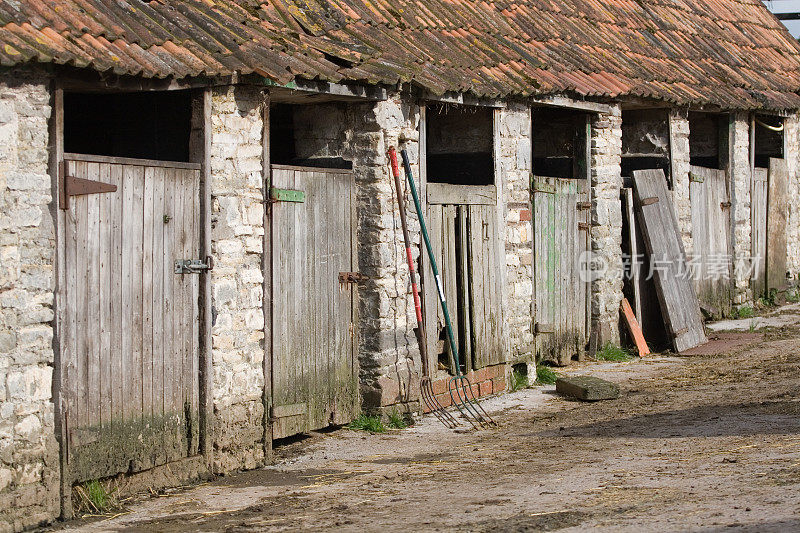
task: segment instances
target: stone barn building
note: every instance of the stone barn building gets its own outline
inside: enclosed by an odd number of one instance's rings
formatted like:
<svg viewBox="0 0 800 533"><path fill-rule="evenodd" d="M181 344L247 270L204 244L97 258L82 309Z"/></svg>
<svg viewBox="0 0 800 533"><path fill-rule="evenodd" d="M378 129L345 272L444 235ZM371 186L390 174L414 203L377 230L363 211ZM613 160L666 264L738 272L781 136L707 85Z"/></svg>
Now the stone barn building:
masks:
<svg viewBox="0 0 800 533"><path fill-rule="evenodd" d="M758 0L704 1L397 2L327 1L73 0L0 0L0 529L14 532L71 516L74 485L121 475L155 487L269 463L273 439L352 420L362 410L419 410L420 355L397 205L385 154L390 146L407 149L419 185L467 373L480 396L503 392L510 367L547 359L561 365L620 337L619 306L626 291L624 255L637 243L625 193L631 171L663 169L685 251L730 274L722 284L697 286L703 307L718 315L785 286L800 274L800 123L800 46ZM456 369L442 337L442 322L426 257L415 249L422 277L429 361L437 391ZM645 282L635 292L646 333L664 318L644 316L656 306ZM587 280L578 267L587 252L607 269ZM419 244L419 220L411 215L411 237ZM767 276L752 275L754 261Z"/></svg>

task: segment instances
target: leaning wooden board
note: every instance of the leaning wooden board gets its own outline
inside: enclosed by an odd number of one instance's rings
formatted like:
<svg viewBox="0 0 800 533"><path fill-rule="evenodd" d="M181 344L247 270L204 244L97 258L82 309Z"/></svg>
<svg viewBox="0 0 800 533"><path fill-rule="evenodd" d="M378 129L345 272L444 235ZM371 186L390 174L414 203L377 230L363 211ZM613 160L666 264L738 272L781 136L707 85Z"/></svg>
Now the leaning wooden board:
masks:
<svg viewBox="0 0 800 533"><path fill-rule="evenodd" d="M663 170L641 170L633 172L636 205L647 251L650 257L658 297L667 330L671 337L674 350L680 352L707 342L702 324L698 300L687 269L685 252L681 240Z"/></svg>
<svg viewBox="0 0 800 533"><path fill-rule="evenodd" d="M770 158L769 165L767 203L766 262L766 277L767 289L783 289L786 284L788 204L788 171L785 159Z"/></svg>

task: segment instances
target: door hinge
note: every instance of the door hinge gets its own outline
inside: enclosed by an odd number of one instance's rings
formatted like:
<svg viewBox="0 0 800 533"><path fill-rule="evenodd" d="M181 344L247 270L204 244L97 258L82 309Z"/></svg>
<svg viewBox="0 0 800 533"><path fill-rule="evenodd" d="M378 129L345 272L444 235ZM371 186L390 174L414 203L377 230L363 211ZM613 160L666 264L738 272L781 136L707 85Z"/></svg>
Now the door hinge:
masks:
<svg viewBox="0 0 800 533"><path fill-rule="evenodd" d="M577 205L577 210L587 210L591 209L591 202L578 202Z"/></svg>
<svg viewBox="0 0 800 533"><path fill-rule="evenodd" d="M651 205L657 203L658 203L659 199L658 197L646 197L641 200L641 205L644 206Z"/></svg>
<svg viewBox="0 0 800 533"><path fill-rule="evenodd" d="M728 201L729 202L721 202L720 205L721 209L726 209L731 207L732 203Z"/></svg>
<svg viewBox="0 0 800 533"><path fill-rule="evenodd" d="M61 209L66 211L69 207L69 197L74 196L115 192L118 190L116 185L103 182L66 175L66 164L62 164L60 170L62 177L61 189L60 193L61 199Z"/></svg>
<svg viewBox="0 0 800 533"><path fill-rule="evenodd" d="M340 272L338 276L339 283L341 284L358 283L370 279L369 276L364 275L358 272Z"/></svg>
<svg viewBox="0 0 800 533"><path fill-rule="evenodd" d="M197 259L181 259L175 260L174 267L174 274L199 274L203 272L213 270L213 259L211 256L207 256L205 261Z"/></svg>
<svg viewBox="0 0 800 533"><path fill-rule="evenodd" d="M705 182L704 181L704 177L693 172L690 172L689 175L690 182L701 183Z"/></svg>
<svg viewBox="0 0 800 533"><path fill-rule="evenodd" d="M588 223L578 223L578 229L581 230L589 230L590 228L590 224Z"/></svg>
<svg viewBox="0 0 800 533"><path fill-rule="evenodd" d="M269 192L269 203L287 202L301 203L305 201L305 194L303 191L291 189L282 189L274 187L270 187Z"/></svg>

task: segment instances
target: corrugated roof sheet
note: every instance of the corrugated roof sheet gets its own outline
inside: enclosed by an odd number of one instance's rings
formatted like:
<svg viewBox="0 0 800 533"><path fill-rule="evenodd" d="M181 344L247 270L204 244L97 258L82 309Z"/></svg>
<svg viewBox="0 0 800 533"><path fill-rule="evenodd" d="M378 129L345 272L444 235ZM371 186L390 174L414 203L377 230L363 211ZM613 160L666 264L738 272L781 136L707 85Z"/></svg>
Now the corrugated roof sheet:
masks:
<svg viewBox="0 0 800 533"><path fill-rule="evenodd" d="M628 95L660 99L679 104L713 104L728 108L800 109L800 46L759 0L268 0L0 0L0 65L9 66L30 62L66 64L122 74L157 78L257 73L281 84L298 77L336 82L345 80L391 84L409 81L436 93L459 91L488 97L561 93L613 97Z"/></svg>

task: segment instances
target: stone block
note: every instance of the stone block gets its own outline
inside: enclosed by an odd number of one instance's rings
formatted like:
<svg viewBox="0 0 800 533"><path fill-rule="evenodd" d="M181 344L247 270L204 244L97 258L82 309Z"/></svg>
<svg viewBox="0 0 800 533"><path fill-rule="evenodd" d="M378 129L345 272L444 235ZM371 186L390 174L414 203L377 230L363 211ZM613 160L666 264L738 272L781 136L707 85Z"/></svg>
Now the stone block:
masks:
<svg viewBox="0 0 800 533"><path fill-rule="evenodd" d="M559 377L556 382L556 391L561 394L573 397L583 401L597 401L602 400L615 399L619 397L619 386L615 384L593 376Z"/></svg>

